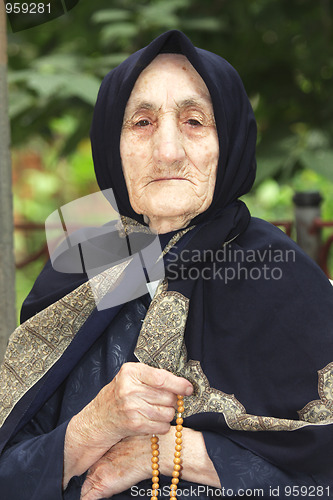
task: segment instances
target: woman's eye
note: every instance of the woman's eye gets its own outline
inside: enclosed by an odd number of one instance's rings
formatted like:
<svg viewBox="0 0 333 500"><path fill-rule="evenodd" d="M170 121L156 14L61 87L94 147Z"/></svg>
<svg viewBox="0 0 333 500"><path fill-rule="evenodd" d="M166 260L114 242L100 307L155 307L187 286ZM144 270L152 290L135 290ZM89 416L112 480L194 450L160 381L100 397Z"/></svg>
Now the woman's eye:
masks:
<svg viewBox="0 0 333 500"><path fill-rule="evenodd" d="M138 121L135 125L139 127L147 127L151 123L150 121L146 119L141 119L143 120Z"/></svg>
<svg viewBox="0 0 333 500"><path fill-rule="evenodd" d="M196 119L189 119L188 118L187 123L190 125L194 127L197 127L203 125Z"/></svg>

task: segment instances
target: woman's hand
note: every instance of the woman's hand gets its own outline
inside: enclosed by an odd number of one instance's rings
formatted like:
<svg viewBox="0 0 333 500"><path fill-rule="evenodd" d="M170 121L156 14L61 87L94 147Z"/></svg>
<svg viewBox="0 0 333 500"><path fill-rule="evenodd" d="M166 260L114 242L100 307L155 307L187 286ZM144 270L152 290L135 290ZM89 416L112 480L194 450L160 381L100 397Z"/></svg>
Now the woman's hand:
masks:
<svg viewBox="0 0 333 500"><path fill-rule="evenodd" d="M162 434L167 433L175 413L177 394L187 395L192 393L192 384L185 379L176 376L165 370L150 367L140 363L125 363L114 379L100 391L96 397L74 418L81 431L83 437L89 436L89 441L95 444L104 446L108 449L115 443L128 436L157 433Z"/></svg>
<svg viewBox="0 0 333 500"><path fill-rule="evenodd" d="M153 368L141 363L126 363L122 367L116 377L100 391L96 397L79 413L72 418L67 429L65 441L64 466L64 475L63 486L67 485L70 478L76 475L80 475L95 463L115 444L125 438L131 436L149 434L163 434L167 433L175 413L177 394L188 395L192 393L193 388L190 382L167 371L162 369Z"/></svg>
<svg viewBox="0 0 333 500"><path fill-rule="evenodd" d="M151 447L150 436L136 436L124 439L114 446L94 465L90 469L81 491L81 500L96 500L110 497L132 487L142 480L151 478ZM213 464L207 453L202 433L188 428L183 428L182 466L182 479L188 481L221 488L220 481ZM160 473L170 477L170 485L173 466L175 439L175 427L171 426L168 432L159 438L159 457Z"/></svg>
<svg viewBox="0 0 333 500"><path fill-rule="evenodd" d="M150 440L149 436L135 436L124 439L115 445L95 464L90 468L87 476L82 488L81 493L80 500L96 500L110 497L124 491L134 485L143 480L151 477L151 457Z"/></svg>

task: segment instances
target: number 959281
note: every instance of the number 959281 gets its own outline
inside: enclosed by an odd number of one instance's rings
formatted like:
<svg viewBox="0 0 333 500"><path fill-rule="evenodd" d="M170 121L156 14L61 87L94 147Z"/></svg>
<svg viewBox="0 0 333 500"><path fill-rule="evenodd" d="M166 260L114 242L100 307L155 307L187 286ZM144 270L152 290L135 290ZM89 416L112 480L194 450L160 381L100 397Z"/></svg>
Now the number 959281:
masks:
<svg viewBox="0 0 333 500"><path fill-rule="evenodd" d="M46 13L51 14L51 3L46 4L42 3L20 3L16 2L12 3L6 1L6 14L42 14Z"/></svg>

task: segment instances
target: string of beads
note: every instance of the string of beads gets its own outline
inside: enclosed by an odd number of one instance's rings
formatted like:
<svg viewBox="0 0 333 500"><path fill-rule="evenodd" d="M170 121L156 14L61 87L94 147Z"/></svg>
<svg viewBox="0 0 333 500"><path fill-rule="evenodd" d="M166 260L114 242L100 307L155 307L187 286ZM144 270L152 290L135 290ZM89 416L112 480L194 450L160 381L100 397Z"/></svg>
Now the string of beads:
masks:
<svg viewBox="0 0 333 500"><path fill-rule="evenodd" d="M178 487L179 479L181 472L181 460L183 419L182 414L184 411L183 400L183 396L179 395L177 397L176 424L175 441L174 463L170 488L170 500L177 500L176 493ZM152 459L151 457L152 465L152 489L154 493L150 500L158 500L159 486L159 438L154 434L151 439Z"/></svg>

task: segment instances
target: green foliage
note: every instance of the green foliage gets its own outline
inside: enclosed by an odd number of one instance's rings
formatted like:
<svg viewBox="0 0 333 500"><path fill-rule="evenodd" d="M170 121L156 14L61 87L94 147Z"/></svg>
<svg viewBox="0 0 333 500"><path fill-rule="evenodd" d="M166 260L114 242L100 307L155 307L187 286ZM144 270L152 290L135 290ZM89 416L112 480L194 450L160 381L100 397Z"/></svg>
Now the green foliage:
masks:
<svg viewBox="0 0 333 500"><path fill-rule="evenodd" d="M44 25L28 30L9 35L9 55L10 111L13 132L12 137L14 145L22 144L37 134L42 134L44 138L51 138L50 120L60 118L64 113L80 117L68 140L65 150L61 154L72 152L81 140L88 136L92 110L102 77L131 53L151 41L155 36L168 29L175 28L182 29L182 19L189 24L192 17L187 15L191 9L191 0L119 1L100 0L98 12L90 2L82 3L68 14ZM204 32L216 33L219 27L219 22L208 14L196 19L197 23L190 29L196 30L199 20Z"/></svg>
<svg viewBox="0 0 333 500"><path fill-rule="evenodd" d="M23 269L17 270L16 275L16 300L17 322L19 325L20 312L22 304L27 295L31 288L37 276L40 272L43 266L44 262L41 258L39 261L31 263Z"/></svg>
<svg viewBox="0 0 333 500"><path fill-rule="evenodd" d="M23 143L37 133L51 139L50 121L66 113L79 118L63 153L69 154L83 138L88 136L91 113L102 76L132 52L149 43L155 36L168 29L183 29L197 45L220 54L227 59L239 70L254 106L258 122L258 163L263 167L259 169L258 184L267 177L288 178L299 168L308 166L332 177L330 166L333 147L333 102L331 98L333 71L332 15L328 2L312 2L308 0L251 0L244 2L181 0L99 0L98 11L92 2L82 2L68 14L44 25L9 36L9 45L11 113L14 145ZM325 151L321 152L310 144L313 132L326 136Z"/></svg>

